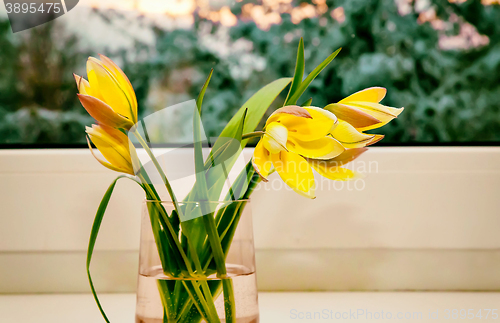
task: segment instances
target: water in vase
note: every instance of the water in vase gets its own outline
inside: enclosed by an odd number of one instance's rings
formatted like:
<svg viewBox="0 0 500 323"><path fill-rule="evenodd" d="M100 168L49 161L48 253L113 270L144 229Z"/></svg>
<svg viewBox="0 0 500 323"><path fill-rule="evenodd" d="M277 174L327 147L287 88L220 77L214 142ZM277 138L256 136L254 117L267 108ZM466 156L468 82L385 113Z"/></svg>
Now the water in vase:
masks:
<svg viewBox="0 0 500 323"><path fill-rule="evenodd" d="M138 280L136 323L164 323L164 311L158 287L158 280L172 282L179 281L164 275L160 267L152 268L147 272L140 274ZM236 318L236 323L259 323L258 299L256 279L256 273L243 266L227 264L227 271L233 282L235 296ZM215 306L221 322L225 322L224 315L224 299L220 287L218 295L215 300ZM211 276L205 279L211 290L217 290L217 286L221 286L220 281L216 276ZM204 319L191 319L185 316L182 322L191 323L206 322ZM177 312L181 313L184 304L178 304L176 308L180 308ZM180 322L172 318L171 322Z"/></svg>

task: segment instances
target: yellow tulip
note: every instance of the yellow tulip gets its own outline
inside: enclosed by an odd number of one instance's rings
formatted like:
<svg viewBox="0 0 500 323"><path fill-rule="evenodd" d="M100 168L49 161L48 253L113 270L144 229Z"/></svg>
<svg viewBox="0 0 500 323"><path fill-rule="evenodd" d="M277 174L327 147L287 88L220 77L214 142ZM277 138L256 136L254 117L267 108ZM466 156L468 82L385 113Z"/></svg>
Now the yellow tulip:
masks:
<svg viewBox="0 0 500 323"><path fill-rule="evenodd" d="M134 171L131 158L129 140L127 136L119 130L105 125L92 125L92 127L86 127L86 132L91 140L104 157L105 160L99 158L94 154L90 143L87 138L89 147L94 157L104 166L115 171L134 175Z"/></svg>
<svg viewBox="0 0 500 323"><path fill-rule="evenodd" d="M339 125L331 134L342 143L347 148L358 148L373 144L383 139L383 135L366 134L362 132L364 131L378 128L383 126L398 116L405 108L395 108L382 105L380 101L385 97L387 90L381 87L371 87L355 93L337 103L331 104L325 107L325 109L335 114L339 119Z"/></svg>
<svg viewBox="0 0 500 323"><path fill-rule="evenodd" d="M319 108L313 107L286 106L275 111L266 122L265 133L255 149L252 161L255 169L265 181L273 167L287 185L300 194L310 198L314 198L315 183L312 169L314 160L329 160L342 154L345 150L341 143L329 135L335 128L338 122L336 116L330 112Z"/></svg>
<svg viewBox="0 0 500 323"><path fill-rule="evenodd" d="M353 160L366 150L366 146L370 145L382 139L384 135L367 134L362 131L378 128L386 124L398 116L404 110L385 106L379 103L385 97L386 88L374 87L356 93L342 100L338 103L329 105L323 109L312 107L287 106L277 110L269 118L266 123L263 136L255 149L252 161L254 167L258 173L265 181L274 168L285 183L298 193L310 198L314 198L315 183L313 169L324 177L334 180L351 180L357 178L359 174L342 166L348 162Z"/></svg>
<svg viewBox="0 0 500 323"><path fill-rule="evenodd" d="M355 179L360 177L360 174L353 171L349 169L340 167L352 161L358 157L368 149L366 148L354 148L352 149L348 149L340 155L332 159L328 160L309 160L312 167L322 176L332 180L342 181Z"/></svg>
<svg viewBox="0 0 500 323"><path fill-rule="evenodd" d="M130 129L137 121L137 100L132 85L122 70L110 59L100 54L100 60L91 56L87 62L87 71L88 81L80 76L74 74L79 91L78 96L82 104L89 114L100 124L116 128Z"/></svg>

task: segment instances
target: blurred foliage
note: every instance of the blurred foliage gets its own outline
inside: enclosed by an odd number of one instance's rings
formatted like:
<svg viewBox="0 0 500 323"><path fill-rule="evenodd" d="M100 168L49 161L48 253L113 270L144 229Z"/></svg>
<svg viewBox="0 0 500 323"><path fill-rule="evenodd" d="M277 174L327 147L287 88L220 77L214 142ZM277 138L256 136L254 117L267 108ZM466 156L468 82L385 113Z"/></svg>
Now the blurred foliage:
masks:
<svg viewBox="0 0 500 323"><path fill-rule="evenodd" d="M0 143L20 143L24 144L39 143L58 143L65 144L85 141L84 126L91 123L92 119L81 111L81 107L75 95L75 87L72 72L76 66L85 60L87 55L76 50L76 37L66 35L61 28L51 23L32 29L21 37L13 37L8 21L0 21L0 138Z"/></svg>
<svg viewBox="0 0 500 323"><path fill-rule="evenodd" d="M215 71L204 101L204 125L210 136L217 135L243 102L262 86L277 78L293 75L298 40L303 36L305 43L306 74L340 46L344 50L317 78L299 101L303 102L312 97L313 105L323 107L366 87L383 86L389 90L383 104L398 107L405 106L405 112L396 120L376 132L386 134L385 143L426 143L500 141L500 5L482 5L480 1L469 0L462 3L451 3L446 0L429 1L434 18L445 23L447 28L436 28L433 21L424 21L414 2L409 2L410 11L401 15L394 0L360 0L292 1L294 7L326 5L328 9L314 18L306 18L294 24L290 13L279 13L282 21L266 30L259 29L254 21L244 18L245 5L257 2L244 0L233 4L231 12L241 18L236 26L229 28L201 17L195 12L194 28L167 30L153 26L157 40L153 46L137 42L133 49L104 53L120 61L136 90L142 116L173 104L195 98L211 68ZM71 73L82 68L87 54L78 51L75 46L76 40L69 36L59 46L50 41L54 33L62 32L49 24L34 29L25 40L14 42L7 22L0 22L0 142L84 142L83 124L91 123L77 101ZM489 39L486 43L455 49L442 49L440 43L444 37L453 37L461 33L464 25L470 26ZM332 9L343 7L341 19L332 14ZM276 101L276 107L286 99L282 97ZM130 57L143 57L137 61Z"/></svg>

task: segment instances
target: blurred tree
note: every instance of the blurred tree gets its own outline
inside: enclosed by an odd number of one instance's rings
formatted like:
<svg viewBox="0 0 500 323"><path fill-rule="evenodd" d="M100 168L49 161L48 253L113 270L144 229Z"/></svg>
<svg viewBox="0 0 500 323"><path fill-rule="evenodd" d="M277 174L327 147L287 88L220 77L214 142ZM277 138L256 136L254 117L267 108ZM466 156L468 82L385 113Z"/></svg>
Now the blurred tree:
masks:
<svg viewBox="0 0 500 323"><path fill-rule="evenodd" d="M91 123L91 119L83 112L75 94L75 86L72 74L78 64L85 60L87 53L81 53L77 48L77 41L75 37L64 32L62 27L54 23L50 23L34 28L20 36L14 37L7 21L1 21L0 26L0 46L2 50L0 57L0 143L19 143L23 144L38 143L55 143L64 144L85 142L84 126Z"/></svg>
<svg viewBox="0 0 500 323"><path fill-rule="evenodd" d="M215 66L215 72L205 104L212 113L209 128L212 135L217 133L245 99L262 85L276 78L293 75L297 43L300 37L305 39L306 73L339 47L344 47L340 54L329 67L314 81L301 100L313 97L313 105L321 106L337 101L354 92L370 86L385 86L388 90L388 96L383 102L388 105L407 108L398 120L383 128L387 143L420 142L439 142L500 141L500 26L500 5L483 5L479 1L469 0L459 4L444 0L428 1L424 8L417 8L418 1L398 3L409 6L406 13L394 0L359 0L295 1L280 12L280 1L259 3L244 0L235 4L230 11L241 19L236 26L229 28L195 15L195 29L158 33L158 57L154 60L160 64L159 70L173 75L172 70L190 68L191 74L196 75L189 84L188 93L194 97L202 83L210 67ZM250 43L249 55L253 55L255 61L264 60L264 68L253 69L251 79L243 78L231 72L233 63L244 65L241 54L234 48L245 39ZM465 27L480 32L468 38L488 36L486 43L448 49L442 47L443 38L459 37ZM274 11L280 15L280 22L262 30L255 21L247 18L257 6L267 13ZM312 8L316 11L315 17L293 22L295 18L290 8ZM230 54L223 57L218 46L226 46ZM217 46L204 46L204 39L215 42ZM226 44L222 43L224 31L231 38ZM475 39L465 39L473 44Z"/></svg>
<svg viewBox="0 0 500 323"><path fill-rule="evenodd" d="M377 132L387 135L383 142L392 144L500 141L500 4L486 5L477 0L456 1L440 0L273 0L257 1L243 0L231 4L231 8L198 8L194 13L194 23L191 28L167 30L159 27L153 27L157 39L153 45L137 41L132 48L103 52L120 62L136 90L141 114L145 115L174 104L195 98L211 68L216 68L204 102L204 126L210 136L216 136L241 104L262 86L279 77L291 76L294 72L296 49L301 36L305 40L306 74L337 48L344 47L338 57L317 78L299 101L303 102L312 97L314 105L322 107L369 86L383 86L389 90L383 104L407 108L399 118ZM59 27L49 24L35 28L24 38L14 40L7 23L2 21L0 28L0 142L84 142L83 125L91 122L77 101L71 73L81 67L87 55L79 50L75 39ZM221 21L238 21L233 27L225 26ZM285 100L281 96L274 108Z"/></svg>

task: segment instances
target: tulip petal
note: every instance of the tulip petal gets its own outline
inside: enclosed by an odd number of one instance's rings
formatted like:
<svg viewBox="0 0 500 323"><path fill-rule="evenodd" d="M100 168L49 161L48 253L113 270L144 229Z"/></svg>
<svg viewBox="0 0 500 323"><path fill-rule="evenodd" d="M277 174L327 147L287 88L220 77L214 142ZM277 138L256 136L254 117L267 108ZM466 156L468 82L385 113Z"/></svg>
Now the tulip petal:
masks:
<svg viewBox="0 0 500 323"><path fill-rule="evenodd" d="M287 128L278 122L272 122L266 126L265 130L265 134L261 141L266 149L271 153L277 153L282 150L286 150L286 145L288 136L288 132Z"/></svg>
<svg viewBox="0 0 500 323"><path fill-rule="evenodd" d="M133 110L132 104L129 100L124 89L120 85L114 76L103 66L99 60L91 57L87 62L87 72L91 88L94 95L94 89L98 89L101 97L97 97L106 103L115 111L131 120L135 123L137 118Z"/></svg>
<svg viewBox="0 0 500 323"><path fill-rule="evenodd" d="M111 72L120 85L122 89L124 89L132 105L133 114L137 117L137 101L135 93L131 83L126 75L112 60L107 57L103 55L99 54L101 61L106 69Z"/></svg>
<svg viewBox="0 0 500 323"><path fill-rule="evenodd" d="M344 147L349 148L359 148L364 147L371 142L375 135L365 134L360 132L355 128L347 122L340 119L338 125L334 130L331 135L336 139L341 142Z"/></svg>
<svg viewBox="0 0 500 323"><path fill-rule="evenodd" d="M92 141L98 150L99 150L109 163L121 169L132 169L131 162L125 158L121 152L120 152L112 145L107 141L99 137L90 136L91 141ZM126 171L130 174L131 172Z"/></svg>
<svg viewBox="0 0 500 323"><path fill-rule="evenodd" d="M385 136L383 135L375 135L373 139L367 144L367 146L372 145L382 140Z"/></svg>
<svg viewBox="0 0 500 323"><path fill-rule="evenodd" d="M359 127L359 130L364 131L373 129L378 128L386 124L395 118L401 113L403 112L404 108L395 108L382 105L377 103L363 102L349 102L349 105L353 106L367 113L380 120L380 123L364 127Z"/></svg>
<svg viewBox="0 0 500 323"><path fill-rule="evenodd" d="M345 104L335 103L326 106L324 109L333 113L340 119L346 121L352 125L356 128L366 127L381 123L377 118L362 110L352 106Z"/></svg>
<svg viewBox="0 0 500 323"><path fill-rule="evenodd" d="M304 108L295 106L294 111L300 111L304 115L310 115L312 118L301 116L295 113L283 112L283 108L279 109L269 117L265 125L267 125L273 122L278 122L284 125L289 130L289 135L293 134L298 140L307 141L316 140L328 135L335 126L336 117L328 111L316 111L320 108L310 109L312 107ZM277 113L276 112L281 110L281 112Z"/></svg>
<svg viewBox="0 0 500 323"><path fill-rule="evenodd" d="M354 101L359 101L379 103L386 95L387 91L385 88L381 87L372 87L357 92L347 97L340 101L338 102L341 103L346 103Z"/></svg>
<svg viewBox="0 0 500 323"><path fill-rule="evenodd" d="M312 117L309 112L304 108L299 106L293 105L289 105L291 106L286 106L278 109L272 113L267 123L273 122L274 118L278 118L280 114L286 114L293 115L299 117L307 118L312 119Z"/></svg>
<svg viewBox="0 0 500 323"><path fill-rule="evenodd" d="M93 128L97 128L103 136L112 138L113 142L114 145L115 143L117 148L122 148L123 146L125 153L124 155L128 160L129 156L129 151L130 145L129 147L130 142L128 136L121 131L112 127L111 127L104 125L93 125Z"/></svg>
<svg viewBox="0 0 500 323"><path fill-rule="evenodd" d="M272 163L271 156L268 150L266 150L263 144L261 140L255 148L254 153L252 158L252 162L253 166L262 179L267 182L268 180L267 178L271 172L272 167Z"/></svg>
<svg viewBox="0 0 500 323"><path fill-rule="evenodd" d="M295 153L284 151L282 151L277 154L272 154L271 157L274 167L284 182L297 193L309 198L315 198L315 183L313 171L306 159Z"/></svg>
<svg viewBox="0 0 500 323"><path fill-rule="evenodd" d="M362 177L361 174L348 169L342 168L343 166L359 157L359 156L369 149L366 148L355 148L351 149L348 149L338 156L332 159L328 160L320 160L308 159L312 167L321 175L327 178L334 180L346 180L358 178Z"/></svg>
<svg viewBox="0 0 500 323"><path fill-rule="evenodd" d="M82 77L76 74L73 74L78 88L80 94L87 95L91 95L91 91L89 82Z"/></svg>
<svg viewBox="0 0 500 323"><path fill-rule="evenodd" d="M311 115L313 119L317 121L320 120L324 121L328 120L333 123L330 132L337 126L338 120L337 116L331 112L327 110L320 108L312 106L308 106L310 107L305 107L305 108Z"/></svg>
<svg viewBox="0 0 500 323"><path fill-rule="evenodd" d="M109 126L115 128L120 128L129 129L134 125L131 121L122 116L118 114L108 105L102 101L92 96L80 94L78 94L79 99L81 103L86 110L95 120L101 124Z"/></svg>
<svg viewBox="0 0 500 323"><path fill-rule="evenodd" d="M322 159L330 159L335 157L339 155L345 151L344 146L338 141L330 136L326 136L322 138L316 140L310 141L303 141L293 138L293 136L290 136L288 142L287 147L289 151L296 153L307 158Z"/></svg>
<svg viewBox="0 0 500 323"><path fill-rule="evenodd" d="M122 171L130 174L134 174L129 149L128 137L119 131L110 127L99 125L93 125L92 128L87 127L86 131L90 138L90 139L110 164L117 168L122 169Z"/></svg>
<svg viewBox="0 0 500 323"><path fill-rule="evenodd" d="M87 138L87 142L91 153L98 162L107 168L111 169L111 170L124 173L128 173L126 169L122 169L111 164L106 161L103 160L96 156L91 145L88 136ZM134 175L133 173L129 173L129 174Z"/></svg>
<svg viewBox="0 0 500 323"><path fill-rule="evenodd" d="M358 173L346 168L340 167L335 163L330 162L332 161L327 161L309 160L310 165L322 176L329 179L339 181L344 181L356 179L361 177L361 174Z"/></svg>
<svg viewBox="0 0 500 323"><path fill-rule="evenodd" d="M367 148L355 148L351 149L348 149L338 156L328 161L333 165L334 162L336 166L342 166L356 159L357 158L366 151L369 149Z"/></svg>

